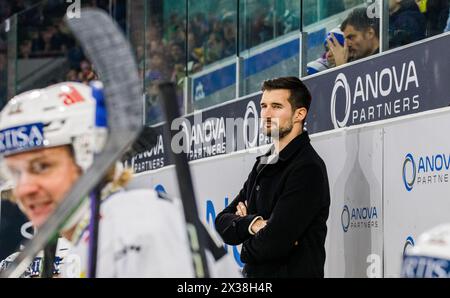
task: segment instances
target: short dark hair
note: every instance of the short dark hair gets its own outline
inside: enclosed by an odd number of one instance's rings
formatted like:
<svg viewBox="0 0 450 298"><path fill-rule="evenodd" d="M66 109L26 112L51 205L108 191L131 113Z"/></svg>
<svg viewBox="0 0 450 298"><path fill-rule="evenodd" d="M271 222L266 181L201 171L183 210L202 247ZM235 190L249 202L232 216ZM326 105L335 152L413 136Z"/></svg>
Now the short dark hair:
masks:
<svg viewBox="0 0 450 298"><path fill-rule="evenodd" d="M267 80L263 82L261 90L263 91L267 90L286 89L290 91L290 95L288 100L291 105L293 111L299 108L304 107L309 110L311 102L311 95L309 91L303 82L299 78L295 77L281 77L278 78Z"/></svg>
<svg viewBox="0 0 450 298"><path fill-rule="evenodd" d="M348 25L352 26L358 31L365 31L371 28L375 31L376 38L379 38L379 19L376 17L369 18L367 12L367 8L357 8L352 11L342 23L340 28L342 33Z"/></svg>

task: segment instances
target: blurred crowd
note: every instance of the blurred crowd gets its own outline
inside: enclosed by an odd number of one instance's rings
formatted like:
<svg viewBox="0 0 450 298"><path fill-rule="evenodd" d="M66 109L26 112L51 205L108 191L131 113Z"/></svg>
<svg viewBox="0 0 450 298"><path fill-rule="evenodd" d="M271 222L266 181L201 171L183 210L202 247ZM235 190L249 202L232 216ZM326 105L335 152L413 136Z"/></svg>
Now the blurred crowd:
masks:
<svg viewBox="0 0 450 298"><path fill-rule="evenodd" d="M22 59L45 58L53 58L60 57L66 59L68 70L65 77L55 78L55 81L70 80L84 82L94 79L95 75L91 65L86 58L67 27L63 21L63 17L67 10L69 3L65 0L49 0L45 1L31 0L16 0L12 1L0 0L0 18L4 19L17 12L17 58ZM108 11L109 7L109 0L81 0L82 7L97 7ZM115 1L124 5L115 5L124 9L126 1ZM125 12L118 12L118 14L125 15ZM0 59L0 70L1 68L1 58ZM2 52L0 48L0 56ZM7 53L4 49L3 53Z"/></svg>
<svg viewBox="0 0 450 298"><path fill-rule="evenodd" d="M235 10L218 10L210 12L198 12L190 13L188 21L183 13L174 12L165 18L162 13L151 11L145 33L144 41L137 42L136 53L141 77L145 78L146 95L149 103L149 113L147 118L157 122L162 120L160 108L157 103L157 83L162 80L170 80L178 84L179 105L183 108L183 97L182 93L183 79L186 75L199 72L206 66L227 58L235 57L237 49L237 15ZM239 47L240 51L248 49L287 33L299 29L299 15L293 11L286 10L281 14L266 6L260 6L250 15L240 17L240 24L244 23L241 27Z"/></svg>

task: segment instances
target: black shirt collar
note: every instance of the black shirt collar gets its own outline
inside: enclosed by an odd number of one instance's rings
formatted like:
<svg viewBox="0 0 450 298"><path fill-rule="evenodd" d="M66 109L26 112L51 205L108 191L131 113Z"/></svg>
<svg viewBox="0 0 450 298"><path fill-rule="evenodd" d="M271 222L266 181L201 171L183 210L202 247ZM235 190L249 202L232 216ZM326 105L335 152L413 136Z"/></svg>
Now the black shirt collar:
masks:
<svg viewBox="0 0 450 298"><path fill-rule="evenodd" d="M310 139L307 131L303 131L301 134L296 137L289 143L287 145L279 154L278 158L282 161L285 161L289 159L297 152L306 146L310 141ZM269 156L273 150L273 145L272 145L268 152L267 152L263 155L257 157L258 162L263 156Z"/></svg>

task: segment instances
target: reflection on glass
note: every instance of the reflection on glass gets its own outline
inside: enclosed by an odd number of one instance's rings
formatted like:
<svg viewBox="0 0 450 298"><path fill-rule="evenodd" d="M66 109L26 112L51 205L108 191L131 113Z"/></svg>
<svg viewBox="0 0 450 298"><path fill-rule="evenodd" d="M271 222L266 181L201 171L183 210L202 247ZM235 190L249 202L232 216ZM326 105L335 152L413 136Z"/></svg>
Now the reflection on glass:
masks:
<svg viewBox="0 0 450 298"><path fill-rule="evenodd" d="M303 26L308 26L312 24L337 14L345 10L346 8L351 7L366 1L338 0L303 0Z"/></svg>
<svg viewBox="0 0 450 298"><path fill-rule="evenodd" d="M443 32L444 31L449 13L449 0L405 0L400 2L394 1L389 1L389 48L393 48L405 45L422 39L426 37L430 37Z"/></svg>
<svg viewBox="0 0 450 298"><path fill-rule="evenodd" d="M425 16L426 20L426 37L430 37L439 34L443 32L446 26L447 21L449 17L449 5L450 5L448 0L416 0L419 4L421 11Z"/></svg>
<svg viewBox="0 0 450 298"><path fill-rule="evenodd" d="M236 98L236 58L237 12L237 1L233 0L220 0L216 1L204 0L198 0L196 1L188 1L188 49L187 53L188 57L188 71L192 79L191 85L192 101L192 107L191 111L205 108Z"/></svg>
<svg viewBox="0 0 450 298"><path fill-rule="evenodd" d="M426 24L426 20L425 15L421 12L419 7L414 0L410 0L401 2L391 1L389 3L389 48L393 48L405 45L419 40L425 38Z"/></svg>
<svg viewBox="0 0 450 298"><path fill-rule="evenodd" d="M299 72L299 47L300 11L300 1L282 0L275 1L271 0L258 1L252 0L244 0L240 2L240 25L240 55L242 58L241 66L243 70L241 76L240 82L242 87L242 95L253 93L260 90L261 82L268 78L284 76L298 76Z"/></svg>
<svg viewBox="0 0 450 298"><path fill-rule="evenodd" d="M146 6L145 0L136 0L128 2L127 8L129 19L129 23L127 24L128 36L129 41L134 51L137 65L138 65L139 76L143 87L143 82L146 64L145 49L145 4Z"/></svg>
<svg viewBox="0 0 450 298"><path fill-rule="evenodd" d="M183 94L184 78L186 75L186 12L186 0L177 0L169 1L157 0L155 1L145 0L145 42L143 47L137 50L138 60L139 64L144 67L144 85L146 109L146 124L154 124L164 120L162 106L158 98L158 84L163 81L171 81L176 83L177 87L177 94L180 113L184 115L184 101Z"/></svg>
<svg viewBox="0 0 450 298"><path fill-rule="evenodd" d="M284 35L292 31L299 29L300 7L300 1L284 0L280 0L276 1L272 0L262 0L257 1L253 0L242 0L240 3L240 10L241 12L240 21L242 25L241 33L240 50L248 49L256 46L264 42L270 41L277 37Z"/></svg>
<svg viewBox="0 0 450 298"><path fill-rule="evenodd" d="M342 32L341 25L358 7L363 11L368 6L376 4L374 0L172 0L81 0L82 5L100 7L112 15L127 34L134 48L145 93L147 112L147 123L156 123L163 120L162 111L157 98L157 83L166 79L178 85L178 100L182 114L209 107L259 90L260 83L267 78L299 74L300 55L304 54L308 65L308 74L316 73L375 53L378 47L375 39L367 39L367 32L354 22ZM72 36L62 19L70 3L65 0L37 1L10 1L0 0L0 21L12 13L20 11L17 17L17 47L10 44L10 48L17 48L17 55L11 50L7 56L8 39L3 29L0 35L0 102L6 100L8 89L20 92L65 80L87 82L96 78L95 71ZM389 4L389 48L401 46L443 32L449 20L449 0L387 0ZM306 54L299 51L299 28L308 33ZM17 65L14 78L8 78L8 61L12 65ZM371 23L372 28L378 28L376 16ZM10 81L16 84L15 88L7 88ZM345 39L348 46L347 52L343 51ZM184 90L189 95L184 99ZM380 31L374 29L375 35Z"/></svg>
<svg viewBox="0 0 450 298"><path fill-rule="evenodd" d="M7 43L6 22L2 22L4 23L0 23L0 110L5 105L8 99L7 88L7 84L8 80L7 75L8 68L7 51L8 46Z"/></svg>
<svg viewBox="0 0 450 298"><path fill-rule="evenodd" d="M202 70L205 65L208 65L227 57L234 56L236 52L236 1L226 0L211 1L207 0L191 1L188 1L188 51L189 73L195 73Z"/></svg>
<svg viewBox="0 0 450 298"><path fill-rule="evenodd" d="M63 0L56 0L52 1L43 1L20 12L17 16L17 70L16 89L18 93L28 90L42 87L63 81L76 81L86 83L97 78L93 67L86 57L63 20L70 4ZM109 0L85 0L80 2L82 7L97 7L109 12L113 8L119 23L124 23L118 17L125 18L123 11L125 0L116 0L114 7Z"/></svg>

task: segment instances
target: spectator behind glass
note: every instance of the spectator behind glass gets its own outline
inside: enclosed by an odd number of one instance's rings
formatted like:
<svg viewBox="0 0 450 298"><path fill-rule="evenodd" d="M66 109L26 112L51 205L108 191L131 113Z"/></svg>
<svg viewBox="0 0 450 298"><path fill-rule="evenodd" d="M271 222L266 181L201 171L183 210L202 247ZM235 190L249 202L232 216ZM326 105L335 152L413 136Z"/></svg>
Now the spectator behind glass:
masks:
<svg viewBox="0 0 450 298"><path fill-rule="evenodd" d="M283 34L286 34L290 32L298 29L300 20L298 15L296 15L296 12L286 9L283 15L282 23L283 25Z"/></svg>
<svg viewBox="0 0 450 298"><path fill-rule="evenodd" d="M223 40L219 35L215 33L211 33L209 37L207 42L204 47L205 61L206 65L214 62L223 58L223 51L224 49Z"/></svg>
<svg viewBox="0 0 450 298"><path fill-rule="evenodd" d="M333 36L340 46L344 47L344 42L345 38L342 32L339 28L334 28L328 33L324 41L324 45L325 51L323 55L319 58L315 60L308 63L307 68L307 74L310 75L314 74L327 69L335 67L336 63L332 52L329 46L328 42L334 43Z"/></svg>
<svg viewBox="0 0 450 298"><path fill-rule="evenodd" d="M187 40L188 44L188 70L193 73L197 72L197 71L201 70L203 61L204 60L203 53L203 48L198 44L197 37L194 33L190 32L189 31Z"/></svg>
<svg viewBox="0 0 450 298"><path fill-rule="evenodd" d="M185 75L185 55L183 51L182 46L176 43L174 43L170 45L170 50L168 62L169 60L171 64L172 72L170 78L171 81L176 82L180 82L180 81Z"/></svg>
<svg viewBox="0 0 450 298"><path fill-rule="evenodd" d="M224 57L226 57L231 56L236 54L236 25L234 21L235 17L234 15L229 14L223 17L223 25L224 47Z"/></svg>
<svg viewBox="0 0 450 298"><path fill-rule="evenodd" d="M24 59L29 59L32 52L32 44L31 40L26 40L20 45L19 50L19 58Z"/></svg>
<svg viewBox="0 0 450 298"><path fill-rule="evenodd" d="M4 72L6 73L7 66L7 62L6 55L2 53L0 53L0 74Z"/></svg>
<svg viewBox="0 0 450 298"><path fill-rule="evenodd" d="M424 15L420 11L418 6L414 0L389 0L389 11L390 15L389 20L389 48L393 48L411 43L425 38L426 22Z"/></svg>
<svg viewBox="0 0 450 298"><path fill-rule="evenodd" d="M79 76L78 80L81 82L86 84L93 80L95 80L97 77L95 73L92 68L92 66L88 61L84 60L85 61L82 61L80 66L81 70L81 72L77 75Z"/></svg>
<svg viewBox="0 0 450 298"><path fill-rule="evenodd" d="M73 69L71 69L66 75L66 81L70 81L77 82L79 81L78 77L78 73L77 70Z"/></svg>
<svg viewBox="0 0 450 298"><path fill-rule="evenodd" d="M328 44L333 55L337 66L343 65L343 64L363 58L368 57L379 52L379 18L370 18L368 17L366 8L356 8L350 13L341 25L341 30L344 34L345 38L344 46L341 46L333 37L333 43L329 42Z"/></svg>

